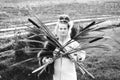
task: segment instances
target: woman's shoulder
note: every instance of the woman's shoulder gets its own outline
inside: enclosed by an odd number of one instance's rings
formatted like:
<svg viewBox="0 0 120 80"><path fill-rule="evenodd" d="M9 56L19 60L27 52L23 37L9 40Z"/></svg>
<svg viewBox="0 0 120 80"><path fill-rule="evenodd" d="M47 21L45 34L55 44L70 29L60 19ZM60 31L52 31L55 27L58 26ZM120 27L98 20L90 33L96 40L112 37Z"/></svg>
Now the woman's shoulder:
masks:
<svg viewBox="0 0 120 80"><path fill-rule="evenodd" d="M48 50L52 50L52 51L57 47L49 41L46 41L44 45L44 48Z"/></svg>
<svg viewBox="0 0 120 80"><path fill-rule="evenodd" d="M70 46L74 47L75 48L81 45L79 44L81 43L76 42L78 41L72 40L72 43L71 41Z"/></svg>

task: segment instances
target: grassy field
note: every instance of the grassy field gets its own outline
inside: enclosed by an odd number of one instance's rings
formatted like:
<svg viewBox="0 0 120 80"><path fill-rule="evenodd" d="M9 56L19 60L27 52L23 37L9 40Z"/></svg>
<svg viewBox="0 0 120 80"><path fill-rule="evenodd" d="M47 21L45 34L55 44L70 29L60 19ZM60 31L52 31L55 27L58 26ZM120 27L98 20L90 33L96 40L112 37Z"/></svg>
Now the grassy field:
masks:
<svg viewBox="0 0 120 80"><path fill-rule="evenodd" d="M71 3L69 4L65 3L43 6L40 5L36 7L32 7L32 12L29 11L25 8L20 8L16 7L10 8L3 8L0 10L2 13L2 11L6 12L4 14L9 15L7 16L6 16L1 19L0 20L1 24L0 22L1 27L0 28L8 28L12 25L15 25L28 23L27 18L31 16L35 10L35 14L37 14L43 22L50 22L57 21L57 15L65 13L66 14L70 15L71 19L79 19L86 18L101 17L104 15L109 15L113 16L116 14L114 14L109 11L104 11L106 10L102 8L104 7L94 5L90 7L90 5L77 3L75 2L76 3ZM87 56L85 62L84 60L85 68L96 77L95 78L94 80L118 80L120 79L120 43L110 39L106 40L101 40L93 44L109 44L112 48L113 49L109 51L105 51L101 49L92 49L85 51L87 52ZM17 60L16 62L14 51L11 51L7 52L1 52L0 55L0 80L38 80L36 74L34 74L31 76L30 77L30 72L36 68L38 67L38 62L37 60L33 60L16 66L14 67L10 67L10 65L11 65L18 62ZM111 30L107 30L105 33L113 39L117 39L119 42L120 38L120 29L118 28L117 28L115 33ZM78 80L93 80L87 75L82 76L80 71L77 70L78 74ZM1 47L6 43L10 41L11 40L1 40ZM30 14L25 14L28 12ZM17 13L21 12L20 13L20 14ZM117 16L119 16L118 13ZM91 11L89 10L92 9ZM98 10L97 12L95 11ZM3 12L2 14L3 16Z"/></svg>
<svg viewBox="0 0 120 80"><path fill-rule="evenodd" d="M119 15L119 3L117 7L116 5L115 7L110 4L104 3L99 4L97 3L98 4L81 3L80 2L76 0L77 1L72 0L68 1L64 1L60 0L61 1L53 0L53 2L59 2L57 3L53 3L49 1L41 2L43 1L38 0L34 2L31 2L28 0L29 2L29 3L25 2L21 1L23 2L12 3L3 3L3 6L1 3L0 14L0 20L1 24L0 22L1 28L2 26L5 27L10 27L11 24L22 24L20 23L24 24L24 22L27 22L28 17L30 17L34 15L34 14L39 16L42 21L45 22L49 22L56 21L58 17L58 15L63 14L67 14L71 17L72 21L74 19L78 19L92 17L98 17L104 15ZM30 5L30 3L33 3L35 5ZM42 3L40 4L36 5L38 4L35 3ZM45 2L49 2L48 4ZM13 0L9 0L11 1ZM67 3L68 2L70 3ZM10 6L7 6L8 5Z"/></svg>

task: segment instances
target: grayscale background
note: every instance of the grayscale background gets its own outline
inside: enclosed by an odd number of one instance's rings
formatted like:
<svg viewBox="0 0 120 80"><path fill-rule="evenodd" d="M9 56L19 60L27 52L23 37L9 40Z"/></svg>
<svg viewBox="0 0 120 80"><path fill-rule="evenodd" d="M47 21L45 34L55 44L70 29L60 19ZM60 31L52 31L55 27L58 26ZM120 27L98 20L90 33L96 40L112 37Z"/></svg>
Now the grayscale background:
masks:
<svg viewBox="0 0 120 80"><path fill-rule="evenodd" d="M8 50L7 48L3 50L2 49L10 45L14 44L16 39L16 35L22 36L22 39L24 36L25 38L28 33L26 30L27 26L33 26L28 20L29 17L33 17L34 15L38 16L41 21L47 24L48 22L48 28L52 31L54 30L55 24L54 22L56 22L58 18L58 15L62 14L66 14L70 16L71 20L76 20L75 24L84 27L92 21L95 20L96 22L105 21L101 26L107 26L105 25L112 26L116 26L119 28L105 30L105 34L113 39L115 39L115 41L107 39L108 40L99 41L95 44L99 43L103 43L102 44L106 43L112 46L112 50L108 51L104 51L101 49L92 49L87 51L87 56L85 62L84 60L85 67L89 72L95 76L95 80L120 80L120 27L120 0L0 0L0 80L37 80L37 78L36 77L28 78L31 74L29 73L31 69L32 70L36 69L38 66L38 61L36 60L21 62L22 61L27 59L25 58L24 58L20 60L16 60L16 57L14 53L13 47ZM81 72L77 71L78 76L78 80L92 80L88 75L81 76ZM15 65L13 64L17 65L13 67L10 65ZM20 64L15 64L18 62L20 62Z"/></svg>

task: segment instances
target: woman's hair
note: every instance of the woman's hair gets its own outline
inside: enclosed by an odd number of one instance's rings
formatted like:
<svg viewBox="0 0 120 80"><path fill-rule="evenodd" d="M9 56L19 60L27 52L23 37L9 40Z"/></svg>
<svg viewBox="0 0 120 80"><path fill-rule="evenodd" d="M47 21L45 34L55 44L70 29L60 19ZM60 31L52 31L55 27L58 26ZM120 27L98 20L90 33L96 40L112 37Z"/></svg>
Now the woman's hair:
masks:
<svg viewBox="0 0 120 80"><path fill-rule="evenodd" d="M58 19L58 21L55 27L54 32L55 36L57 36L58 28L59 28L59 24L63 24L61 23L66 24L67 24L67 26L69 30L68 34L69 34L72 39L71 35L75 34L72 32L75 32L73 29L74 22L72 21L70 21L70 17L68 15L64 14L62 15L60 15Z"/></svg>
<svg viewBox="0 0 120 80"><path fill-rule="evenodd" d="M59 24L65 24L66 25L67 25L68 30L70 27L71 26L67 23L62 22L62 23L61 22L58 24L58 28L59 28Z"/></svg>
<svg viewBox="0 0 120 80"><path fill-rule="evenodd" d="M58 21L61 22L67 23L70 22L70 17L68 15L64 14L63 15L59 15Z"/></svg>

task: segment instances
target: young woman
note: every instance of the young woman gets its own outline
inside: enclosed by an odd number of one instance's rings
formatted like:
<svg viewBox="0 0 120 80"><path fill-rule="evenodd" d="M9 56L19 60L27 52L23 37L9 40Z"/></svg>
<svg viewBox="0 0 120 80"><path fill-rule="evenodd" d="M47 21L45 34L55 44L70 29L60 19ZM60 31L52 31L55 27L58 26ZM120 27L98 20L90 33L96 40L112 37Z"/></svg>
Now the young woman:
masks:
<svg viewBox="0 0 120 80"><path fill-rule="evenodd" d="M85 55L86 55L85 51L81 51L81 52L72 53L72 54L65 56L63 56L57 59L47 67L46 72L46 76L47 74L49 78L50 75L52 79L50 80L54 79L52 80L77 80L77 77L75 65L73 61L72 62L71 58L75 60L79 60L83 61L85 59ZM70 21L66 21L65 22L65 18L63 18L64 20L58 22L58 23L55 30L56 35L58 39L58 41L63 47L71 38L70 33L71 35L71 27L69 23L68 22ZM54 55L52 51L58 51L58 48L50 43L51 42L47 42L45 47L46 49L41 51L38 56L40 57L41 64L44 64L48 62L52 61L52 58ZM80 44L76 41L75 41L71 43L65 47L66 52L69 51L74 48L80 47ZM62 54L64 54L63 51ZM68 19L66 18L68 20L69 18Z"/></svg>

